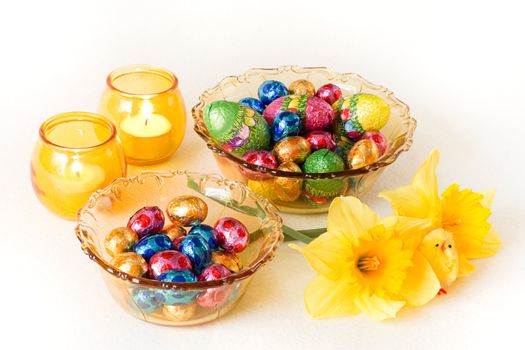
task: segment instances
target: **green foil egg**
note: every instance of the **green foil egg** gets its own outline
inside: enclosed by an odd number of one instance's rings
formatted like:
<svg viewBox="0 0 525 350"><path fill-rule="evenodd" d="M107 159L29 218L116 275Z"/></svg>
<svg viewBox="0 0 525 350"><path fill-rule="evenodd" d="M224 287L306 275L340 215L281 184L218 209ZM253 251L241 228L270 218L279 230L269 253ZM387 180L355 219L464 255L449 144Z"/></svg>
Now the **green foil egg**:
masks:
<svg viewBox="0 0 525 350"><path fill-rule="evenodd" d="M305 182L303 195L306 202L313 206L321 205L327 203L328 201L341 194L344 188L344 181L340 178L336 178L334 179L307 179ZM341 171L345 169L345 164L342 158L335 153L327 149L320 149L311 154L306 160L303 166L303 171L307 173L324 173Z"/></svg>
<svg viewBox="0 0 525 350"><path fill-rule="evenodd" d="M220 100L213 102L206 106L204 113L204 121L210 135L213 139L221 145L223 149L235 155L240 157L250 150L263 149L269 149L270 141L271 137L268 125L259 113L239 103Z"/></svg>

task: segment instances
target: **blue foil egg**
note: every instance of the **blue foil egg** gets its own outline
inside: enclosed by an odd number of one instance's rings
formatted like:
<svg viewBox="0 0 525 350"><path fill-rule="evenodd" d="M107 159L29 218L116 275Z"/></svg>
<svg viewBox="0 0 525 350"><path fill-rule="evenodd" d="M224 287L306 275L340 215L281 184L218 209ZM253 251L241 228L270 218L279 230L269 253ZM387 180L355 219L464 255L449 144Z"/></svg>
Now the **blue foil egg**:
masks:
<svg viewBox="0 0 525 350"><path fill-rule="evenodd" d="M346 135L350 140L355 141L359 140L362 136L362 132L358 129L356 127L352 119L348 119L344 124L344 129L346 133Z"/></svg>
<svg viewBox="0 0 525 350"><path fill-rule="evenodd" d="M259 100L255 98L249 97L240 100L239 103L248 107L254 110L260 114L262 115L263 112L265 108L265 105Z"/></svg>
<svg viewBox="0 0 525 350"><path fill-rule="evenodd" d="M289 111L285 111L278 114L274 119L272 125L272 132L274 144L281 140L287 137L292 136L296 136L300 134L302 122L300 116L297 114Z"/></svg>
<svg viewBox="0 0 525 350"><path fill-rule="evenodd" d="M288 90L286 86L281 82L273 80L267 80L261 84L258 90L258 96L260 101L266 105L270 104L271 102L280 97L288 95Z"/></svg>
<svg viewBox="0 0 525 350"><path fill-rule="evenodd" d="M161 303L162 298L157 291L151 289L143 288L137 288L132 291L133 307L137 308L146 313L150 313L153 312L161 306L162 302Z"/></svg>
<svg viewBox="0 0 525 350"><path fill-rule="evenodd" d="M195 291L189 290L186 291L182 290L159 290L158 297L161 303L167 305L180 305L187 304L193 302L195 298L199 291ZM196 282L197 278L194 273L188 270L170 270L159 275L157 279L163 282L184 282L182 283Z"/></svg>
<svg viewBox="0 0 525 350"><path fill-rule="evenodd" d="M211 249L209 245L205 239L201 236L197 235L189 235L180 243L179 248L180 252L188 256L191 261L192 261L195 272L199 273L206 267L211 263Z"/></svg>
<svg viewBox="0 0 525 350"><path fill-rule="evenodd" d="M202 224L195 226L188 232L188 235L197 235L203 237L206 241L212 250L217 250L219 247L215 237L216 235L214 228L208 225Z"/></svg>
<svg viewBox="0 0 525 350"><path fill-rule="evenodd" d="M157 234L148 236L141 239L133 248L134 252L140 255L147 261L156 253L160 251L168 250L172 250L172 243L169 237L163 234Z"/></svg>

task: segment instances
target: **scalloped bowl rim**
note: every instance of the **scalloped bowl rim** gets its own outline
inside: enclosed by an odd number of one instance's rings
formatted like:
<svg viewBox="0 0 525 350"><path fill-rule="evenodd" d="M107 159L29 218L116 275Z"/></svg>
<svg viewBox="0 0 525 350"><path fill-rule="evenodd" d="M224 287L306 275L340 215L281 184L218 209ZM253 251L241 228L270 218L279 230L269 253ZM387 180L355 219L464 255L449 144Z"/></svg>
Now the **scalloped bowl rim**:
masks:
<svg viewBox="0 0 525 350"><path fill-rule="evenodd" d="M193 290L199 290L231 284L237 281L245 279L251 276L260 268L269 262L274 258L277 249L283 241L284 238L282 226L282 219L277 213L277 209L265 198L259 195L241 183L227 179L217 174L207 174L182 170L172 170L168 171L143 171L132 177L124 177L115 179L111 184L94 192L90 197L87 202L77 213L77 224L75 228L76 235L81 244L81 248L88 257L99 265L105 272L110 274L114 277L122 279L141 286L160 289ZM100 198L105 196L107 192L111 192L111 188L117 184L122 183L140 183L141 178L157 176L166 177L181 176L179 175L209 177L222 182L224 186L239 186L245 190L247 194L255 198L261 205L266 214L270 216L270 222L273 227L272 231L277 230L277 238L273 240L267 252L261 257L239 272L223 278L211 281L201 281L184 283L178 282L163 282L151 279L133 276L115 268L98 254L91 249L85 241L86 226L82 222L82 215L89 215L89 208L94 207Z"/></svg>
<svg viewBox="0 0 525 350"><path fill-rule="evenodd" d="M413 142L412 138L417 124L416 120L410 115L410 110L409 106L397 98L394 94L384 86L371 83L360 75L355 73L336 73L325 67L303 67L291 65L289 66L281 66L277 68L255 68L247 70L244 74L237 76L232 75L224 78L214 86L205 90L199 97L199 103L192 107L192 116L194 120L194 130L206 143L208 148L219 155L233 161L244 168L257 172L268 173L275 176L311 179L318 179L360 175L376 171L391 164L398 158L400 154L409 150ZM336 172L318 173L289 172L256 165L247 162L222 149L210 136L206 130L202 130L199 126L198 121L203 119L203 109L206 103L205 100L206 96L212 94L224 84L232 79L242 82L246 81L248 76L262 72L272 72L279 73L288 71L289 72L299 73L314 70L325 70L332 75L351 76L361 81L361 83L373 89L382 91L397 104L405 110L405 113L401 116L407 124L407 131L403 142L389 157L359 169L348 169Z"/></svg>

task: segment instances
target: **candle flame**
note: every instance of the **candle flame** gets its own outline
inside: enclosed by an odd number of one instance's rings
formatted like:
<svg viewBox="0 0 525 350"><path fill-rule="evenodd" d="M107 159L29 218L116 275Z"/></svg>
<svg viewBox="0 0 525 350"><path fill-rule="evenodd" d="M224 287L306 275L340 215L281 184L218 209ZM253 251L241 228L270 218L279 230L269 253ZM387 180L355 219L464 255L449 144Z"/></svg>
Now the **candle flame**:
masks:
<svg viewBox="0 0 525 350"><path fill-rule="evenodd" d="M147 126L150 120L153 113L153 106L151 102L146 100L147 101L144 101L141 107L142 113L142 115L145 120L145 126Z"/></svg>
<svg viewBox="0 0 525 350"><path fill-rule="evenodd" d="M74 161L71 166L72 170L76 175L78 177L80 177L80 172L81 172L83 167L81 163L78 161Z"/></svg>

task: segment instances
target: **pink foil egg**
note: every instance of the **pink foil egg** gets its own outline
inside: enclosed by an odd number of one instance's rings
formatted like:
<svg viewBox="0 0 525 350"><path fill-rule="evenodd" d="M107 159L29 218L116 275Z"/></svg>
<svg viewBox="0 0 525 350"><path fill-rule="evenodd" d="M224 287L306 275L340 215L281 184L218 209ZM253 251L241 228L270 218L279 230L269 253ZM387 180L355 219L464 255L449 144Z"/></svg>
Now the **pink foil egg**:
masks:
<svg viewBox="0 0 525 350"><path fill-rule="evenodd" d="M336 85L329 83L324 85L319 88L316 94L316 96L322 99L326 102L331 105L338 100L342 96L342 92L340 88Z"/></svg>
<svg viewBox="0 0 525 350"><path fill-rule="evenodd" d="M220 247L221 247L227 252L233 253L237 253L243 251L248 244L249 240L249 232L245 225L236 219L229 217L226 217L219 219L215 225L216 239Z"/></svg>
<svg viewBox="0 0 525 350"><path fill-rule="evenodd" d="M192 270L192 264L189 258L181 252L173 250L165 250L167 251L162 251L155 254L151 257L149 262L150 266L150 272L154 278L156 278L163 273L170 270Z"/></svg>
<svg viewBox="0 0 525 350"><path fill-rule="evenodd" d="M378 146L379 152L379 156L381 156L387 151L388 147L388 142L385 136L380 132L376 130L372 130L365 132L362 137L362 139L367 139L372 141Z"/></svg>
<svg viewBox="0 0 525 350"><path fill-rule="evenodd" d="M151 206L149 207L144 207L138 210L129 220L127 226L129 228L137 234L141 238L152 234L161 232L164 226L165 217L162 211L159 207L155 206Z"/></svg>
<svg viewBox="0 0 525 350"><path fill-rule="evenodd" d="M196 301L201 307L208 308L215 307L222 304L226 302L234 287L233 285L226 285L214 288L210 288L197 297ZM231 275L231 272L223 265L214 263L203 270L199 276L199 281L210 281L215 280Z"/></svg>
<svg viewBox="0 0 525 350"><path fill-rule="evenodd" d="M335 115L331 105L316 96L311 96L303 95L299 96L295 95L286 95L275 100L267 106L263 113L263 117L269 125L272 125L273 121L278 114L283 111L291 111L298 114L302 119L304 121L305 131L320 130L328 128L333 122Z"/></svg>
<svg viewBox="0 0 525 350"><path fill-rule="evenodd" d="M306 135L306 139L310 145L312 152L316 151L316 150L325 148L329 150L334 150L336 145L335 140L333 134L327 131L321 130L315 130L317 131L312 131Z"/></svg>
<svg viewBox="0 0 525 350"><path fill-rule="evenodd" d="M242 159L251 164L262 166L272 169L276 169L278 165L277 160L274 154L268 151L264 150L253 150L246 153L242 158ZM272 177L271 175L252 171L243 167L240 167L240 170L243 175L250 179L259 180Z"/></svg>
<svg viewBox="0 0 525 350"><path fill-rule="evenodd" d="M218 279L231 275L231 271L223 265L217 263L213 263L204 269L198 277L199 281L209 281Z"/></svg>

